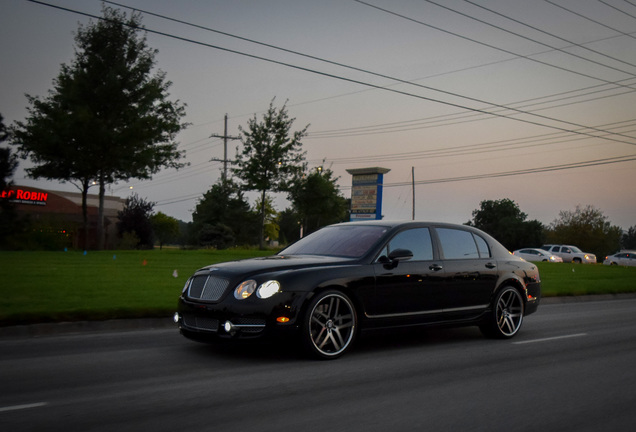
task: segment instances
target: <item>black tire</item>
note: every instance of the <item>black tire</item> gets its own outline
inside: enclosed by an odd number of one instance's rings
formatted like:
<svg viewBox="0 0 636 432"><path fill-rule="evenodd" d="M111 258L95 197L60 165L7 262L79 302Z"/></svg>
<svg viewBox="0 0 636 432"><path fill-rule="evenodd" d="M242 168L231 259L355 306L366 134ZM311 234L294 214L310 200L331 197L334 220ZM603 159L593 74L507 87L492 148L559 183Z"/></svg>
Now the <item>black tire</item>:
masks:
<svg viewBox="0 0 636 432"><path fill-rule="evenodd" d="M581 264L582 262L580 258L574 258L573 261L573 263L577 264Z"/></svg>
<svg viewBox="0 0 636 432"><path fill-rule="evenodd" d="M517 334L522 324L524 313L524 301L519 291L515 288L511 286L507 286L499 290L493 301L492 309L487 319L480 327L483 334L488 337L502 339L511 338Z"/></svg>
<svg viewBox="0 0 636 432"><path fill-rule="evenodd" d="M357 330L357 317L355 308L352 301L342 292L335 290L330 290L317 294L308 305L303 321L301 339L306 350L311 356L321 359L334 359L343 355L352 346Z"/></svg>

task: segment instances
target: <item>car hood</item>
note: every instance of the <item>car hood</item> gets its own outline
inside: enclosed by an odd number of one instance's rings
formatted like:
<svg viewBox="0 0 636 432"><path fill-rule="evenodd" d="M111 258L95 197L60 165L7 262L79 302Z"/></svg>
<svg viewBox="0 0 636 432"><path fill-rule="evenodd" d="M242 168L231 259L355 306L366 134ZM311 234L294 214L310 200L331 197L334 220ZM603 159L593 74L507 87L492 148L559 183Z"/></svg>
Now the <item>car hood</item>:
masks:
<svg viewBox="0 0 636 432"><path fill-rule="evenodd" d="M273 256L226 262L215 264L202 268L197 272L206 271L214 272L218 271L220 275L251 275L259 273L267 273L302 268L352 264L358 260L349 258L325 256L303 255L273 255Z"/></svg>

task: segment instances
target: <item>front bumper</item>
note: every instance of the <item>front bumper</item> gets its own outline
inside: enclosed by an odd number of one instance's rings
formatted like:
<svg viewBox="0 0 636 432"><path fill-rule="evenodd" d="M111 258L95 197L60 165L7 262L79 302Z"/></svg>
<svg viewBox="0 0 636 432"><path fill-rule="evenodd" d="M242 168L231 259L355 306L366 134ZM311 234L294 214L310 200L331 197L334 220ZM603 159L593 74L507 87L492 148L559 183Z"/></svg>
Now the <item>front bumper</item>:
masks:
<svg viewBox="0 0 636 432"><path fill-rule="evenodd" d="M306 293L281 292L269 299L252 298L244 300L237 300L230 296L218 303L208 303L191 300L184 296L180 297L178 310L175 316L175 322L184 336L199 340L214 339L254 339L295 332L298 327L298 318Z"/></svg>

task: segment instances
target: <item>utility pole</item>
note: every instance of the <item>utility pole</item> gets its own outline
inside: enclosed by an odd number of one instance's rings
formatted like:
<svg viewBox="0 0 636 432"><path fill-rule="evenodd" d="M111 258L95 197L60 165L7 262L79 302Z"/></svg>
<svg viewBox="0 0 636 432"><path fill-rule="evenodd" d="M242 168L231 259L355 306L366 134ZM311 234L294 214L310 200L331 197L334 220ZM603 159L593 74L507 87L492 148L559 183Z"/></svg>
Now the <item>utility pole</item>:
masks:
<svg viewBox="0 0 636 432"><path fill-rule="evenodd" d="M228 162L232 162L228 160L227 151L227 146L228 140L240 140L240 137L236 136L228 136L227 130L228 116L229 115L225 114L224 121L224 135L212 134L209 138L223 138L224 142L224 155L223 159L213 158L212 157L211 161L216 161L223 162L223 167L222 180L224 184L227 180L227 172Z"/></svg>
<svg viewBox="0 0 636 432"><path fill-rule="evenodd" d="M414 171L414 167L412 167L412 220L415 220L415 184Z"/></svg>

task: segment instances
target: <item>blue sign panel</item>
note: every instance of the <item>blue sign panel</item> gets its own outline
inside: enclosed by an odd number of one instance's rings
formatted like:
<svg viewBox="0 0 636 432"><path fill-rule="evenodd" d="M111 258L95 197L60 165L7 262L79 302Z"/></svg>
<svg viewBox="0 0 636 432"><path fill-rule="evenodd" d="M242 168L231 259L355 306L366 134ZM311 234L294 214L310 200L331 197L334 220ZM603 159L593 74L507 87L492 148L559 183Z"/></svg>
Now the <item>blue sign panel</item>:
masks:
<svg viewBox="0 0 636 432"><path fill-rule="evenodd" d="M382 198L383 174L390 170L383 168L366 168L364 169L355 169L347 170L353 177L352 181L351 212L350 221L373 220L378 220L382 219Z"/></svg>

